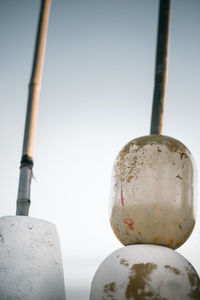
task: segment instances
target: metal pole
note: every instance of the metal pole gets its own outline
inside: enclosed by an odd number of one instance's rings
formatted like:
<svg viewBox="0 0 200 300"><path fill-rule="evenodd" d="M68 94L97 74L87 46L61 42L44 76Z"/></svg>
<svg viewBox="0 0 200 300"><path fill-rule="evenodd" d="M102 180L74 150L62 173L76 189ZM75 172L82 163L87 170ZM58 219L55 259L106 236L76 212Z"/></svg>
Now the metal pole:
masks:
<svg viewBox="0 0 200 300"><path fill-rule="evenodd" d="M154 89L153 102L151 122L151 127L150 134L162 134L164 104L166 88L167 78L168 51L169 32L170 10L170 0L160 0L159 19L158 31L157 42L157 50L156 59L155 78Z"/></svg>
<svg viewBox="0 0 200 300"><path fill-rule="evenodd" d="M51 0L41 0L41 7L36 41L34 57L31 77L29 85L28 103L27 108L24 137L22 154L20 170L20 174L18 191L17 204L17 208L16 215L23 215L27 216L29 211L30 201L30 186L32 177L33 157L34 144L36 128L37 112L38 108L38 104L41 82L44 57L45 53L45 48L47 33L48 22L50 9Z"/></svg>

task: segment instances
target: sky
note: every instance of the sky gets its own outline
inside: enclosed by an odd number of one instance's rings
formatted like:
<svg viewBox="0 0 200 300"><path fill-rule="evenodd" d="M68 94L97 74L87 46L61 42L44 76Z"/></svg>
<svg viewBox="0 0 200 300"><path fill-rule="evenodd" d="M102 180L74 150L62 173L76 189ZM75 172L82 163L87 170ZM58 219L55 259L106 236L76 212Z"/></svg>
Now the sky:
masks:
<svg viewBox="0 0 200 300"><path fill-rule="evenodd" d="M61 245L67 296L69 300L86 300L89 296L90 285L95 272L102 261L111 253L122 246L111 231L108 212L112 165L117 154L126 143L137 137L149 134L152 102L158 14L158 0L53 0L51 8L39 108L34 158L34 179L31 186L31 201L30 216L56 223ZM0 174L0 216L15 215L19 170L21 156L28 87L31 72L34 44L40 5L40 0L0 0L0 33L1 47L0 70L1 93L0 126L1 153L0 160L1 169ZM171 9L168 79L164 117L164 125L163 134L177 138L189 148L196 162L198 173L200 168L200 140L199 136L200 120L199 116L200 106L200 0L171 0ZM177 251L190 261L200 275L200 225L198 212L196 226L190 238Z"/></svg>

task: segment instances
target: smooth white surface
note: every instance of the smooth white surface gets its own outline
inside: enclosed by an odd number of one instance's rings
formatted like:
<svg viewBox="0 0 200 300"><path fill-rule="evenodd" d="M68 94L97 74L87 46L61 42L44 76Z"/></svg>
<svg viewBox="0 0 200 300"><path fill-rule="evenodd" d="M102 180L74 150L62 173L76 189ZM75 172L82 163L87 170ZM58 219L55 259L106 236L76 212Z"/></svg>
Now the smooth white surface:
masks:
<svg viewBox="0 0 200 300"><path fill-rule="evenodd" d="M58 237L55 226L51 223L41 220L28 217L16 216L0 217L0 300L14 300L18 299L23 300L65 300L65 292L61 254Z"/></svg>
<svg viewBox="0 0 200 300"><path fill-rule="evenodd" d="M147 245L134 245L121 248L109 255L99 267L94 277L91 288L90 300L108 300L112 299L119 300L129 299L148 300L162 299L169 300L179 300L200 299L200 280L197 273L189 262L184 257L173 250L163 246Z"/></svg>

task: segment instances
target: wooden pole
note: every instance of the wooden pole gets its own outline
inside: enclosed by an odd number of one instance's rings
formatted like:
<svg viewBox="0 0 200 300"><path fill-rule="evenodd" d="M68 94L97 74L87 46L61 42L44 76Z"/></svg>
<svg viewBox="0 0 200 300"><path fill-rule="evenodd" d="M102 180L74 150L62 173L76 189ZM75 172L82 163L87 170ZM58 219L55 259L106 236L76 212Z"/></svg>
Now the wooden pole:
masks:
<svg viewBox="0 0 200 300"><path fill-rule="evenodd" d="M17 204L17 208L16 215L23 215L27 216L29 211L30 201L30 186L32 177L33 157L34 144L35 138L38 103L41 83L43 64L44 60L47 31L50 8L51 0L41 0L41 7L36 41L34 57L31 77L29 85L28 103L27 108L24 137L20 171L19 186L18 191Z"/></svg>
<svg viewBox="0 0 200 300"><path fill-rule="evenodd" d="M155 69L155 78L154 89L153 102L151 122L151 127L150 134L162 134L164 104L166 88L167 80L167 75L168 53L169 30L170 12L170 0L160 0L158 33L157 40L156 66Z"/></svg>

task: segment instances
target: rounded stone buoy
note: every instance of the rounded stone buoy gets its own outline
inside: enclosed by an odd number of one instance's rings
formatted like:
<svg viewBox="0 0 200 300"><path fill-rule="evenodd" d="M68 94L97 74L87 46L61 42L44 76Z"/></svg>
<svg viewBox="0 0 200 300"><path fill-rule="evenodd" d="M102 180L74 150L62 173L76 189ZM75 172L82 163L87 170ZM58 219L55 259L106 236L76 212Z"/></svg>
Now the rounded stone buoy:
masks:
<svg viewBox="0 0 200 300"><path fill-rule="evenodd" d="M133 245L121 248L114 252L105 259L98 269L93 279L90 294L90 300L124 300L128 299L143 300L189 300L200 299L200 280L195 270L189 262L181 255L175 251L167 247L152 245Z"/></svg>
<svg viewBox="0 0 200 300"><path fill-rule="evenodd" d="M175 249L182 245L190 235L195 225L196 210L196 174L194 161L190 152L181 142L171 137L160 135L150 135L137 138L129 142L119 153L114 164L112 179L112 188L110 200L110 220L113 231L119 240L125 245L140 244L154 244L166 246Z"/></svg>

